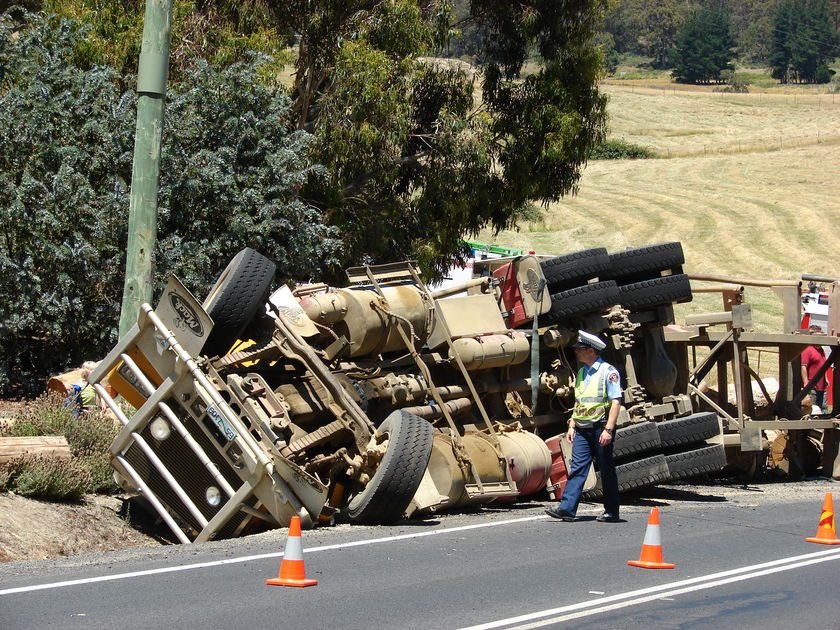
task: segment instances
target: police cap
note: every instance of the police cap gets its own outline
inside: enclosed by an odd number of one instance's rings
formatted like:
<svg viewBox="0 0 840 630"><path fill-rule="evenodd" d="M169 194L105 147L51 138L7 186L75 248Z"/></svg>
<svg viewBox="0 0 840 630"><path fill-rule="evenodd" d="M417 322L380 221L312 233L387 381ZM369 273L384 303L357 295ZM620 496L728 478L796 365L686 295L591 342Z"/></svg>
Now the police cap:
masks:
<svg viewBox="0 0 840 630"><path fill-rule="evenodd" d="M570 346L573 348L592 348L598 351L603 350L606 346L605 342L595 335L581 330L578 333L578 338L576 342Z"/></svg>

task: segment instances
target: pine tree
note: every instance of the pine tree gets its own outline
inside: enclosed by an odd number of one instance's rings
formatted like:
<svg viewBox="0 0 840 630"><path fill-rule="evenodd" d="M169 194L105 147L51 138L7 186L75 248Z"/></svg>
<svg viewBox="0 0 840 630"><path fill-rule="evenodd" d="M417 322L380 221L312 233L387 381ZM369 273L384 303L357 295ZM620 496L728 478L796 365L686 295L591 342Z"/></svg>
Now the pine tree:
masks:
<svg viewBox="0 0 840 630"><path fill-rule="evenodd" d="M801 80L816 83L828 83L835 72L828 67L838 54L838 36L832 24L827 0L811 0L807 5L802 33L800 37L799 57L801 61L797 68Z"/></svg>
<svg viewBox="0 0 840 630"><path fill-rule="evenodd" d="M679 33L676 46L673 75L676 82L689 83L705 83L721 80L721 71L732 69L731 61L735 44L730 31L729 18L725 13L708 8L702 8L691 13Z"/></svg>
<svg viewBox="0 0 840 630"><path fill-rule="evenodd" d="M793 0L786 0L779 5L775 15L773 41L770 61L772 68L772 76L784 83L793 81L825 83L829 81L834 73L828 66L838 54L838 38L832 24L827 0L808 0L804 2Z"/></svg>

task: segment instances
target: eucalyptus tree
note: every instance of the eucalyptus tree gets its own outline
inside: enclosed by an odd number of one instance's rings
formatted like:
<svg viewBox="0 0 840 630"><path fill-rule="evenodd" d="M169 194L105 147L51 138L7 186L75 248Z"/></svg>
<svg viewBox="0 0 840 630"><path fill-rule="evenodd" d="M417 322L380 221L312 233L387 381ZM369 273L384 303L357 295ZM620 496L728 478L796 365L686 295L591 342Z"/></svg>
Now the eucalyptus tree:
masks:
<svg viewBox="0 0 840 630"><path fill-rule="evenodd" d="M418 259L427 271L440 274L459 251L461 237L486 227L508 228L535 203L547 204L575 191L590 149L605 136L605 98L597 89L602 60L593 39L602 22L605 1L597 0L573 1L530 0L514 3L504 0L472 0L468 14L456 22L448 0L349 0L339 3L328 0L267 1L277 21L278 32L291 32L297 51L292 92L294 115L291 124L316 136L313 160L325 165L328 175L310 180L302 193L340 229L344 243L342 263L389 260L404 256ZM435 57L452 35L467 26L479 32L481 68Z"/></svg>

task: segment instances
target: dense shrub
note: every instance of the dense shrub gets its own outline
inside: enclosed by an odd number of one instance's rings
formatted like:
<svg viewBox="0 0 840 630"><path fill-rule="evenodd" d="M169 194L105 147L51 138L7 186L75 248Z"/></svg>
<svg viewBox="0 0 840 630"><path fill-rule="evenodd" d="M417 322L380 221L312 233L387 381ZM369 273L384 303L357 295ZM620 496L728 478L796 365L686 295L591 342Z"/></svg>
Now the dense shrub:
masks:
<svg viewBox="0 0 840 630"><path fill-rule="evenodd" d="M26 455L12 460L5 466L6 488L22 496L49 500L74 501L81 499L91 484L90 475L77 461Z"/></svg>
<svg viewBox="0 0 840 630"><path fill-rule="evenodd" d="M814 73L814 83L821 84L827 84L831 82L832 78L835 74L835 71L823 63L818 66Z"/></svg>
<svg viewBox="0 0 840 630"><path fill-rule="evenodd" d="M171 94L167 104L167 135L162 156L157 261L160 271L173 271L203 298L218 273L243 246L251 246L273 260L284 278L308 279L317 275L322 266L334 264L340 243L333 228L328 227L319 211L296 197L308 174L323 174L322 167L308 166L304 158L312 136L303 132L290 133L287 129L289 101L285 95L256 84L255 67L238 64L222 69L199 63L179 92Z"/></svg>
<svg viewBox="0 0 840 630"><path fill-rule="evenodd" d="M101 411L74 417L62 396L50 392L28 405L17 416L14 423L0 432L4 436L65 436L70 447L71 457L70 462L47 458L26 456L15 459L6 466L0 468L0 489L6 488L23 495L54 499L75 500L85 493L112 491L116 489L109 460L108 449L119 431L111 417Z"/></svg>
<svg viewBox="0 0 840 630"><path fill-rule="evenodd" d="M98 67L87 69L75 65L75 49L86 34L72 21L36 15L28 15L23 31L7 16L0 15L0 225L0 395L29 395L41 392L47 375L104 355L115 341L123 281L135 119L135 95L120 92L114 71ZM339 244L319 213L296 197L304 179L314 170L305 162L310 135L287 130L289 100L277 90L257 83L258 63L220 68L203 64L187 75L181 86L168 95L162 148L156 278L160 290L166 271L176 272L195 293L202 296L233 255L247 245L276 260L280 275L307 278L332 261Z"/></svg>
<svg viewBox="0 0 840 630"><path fill-rule="evenodd" d="M736 93L749 93L749 88L748 83L743 78L738 76L733 70L725 70L720 73L720 78L725 82L725 86L718 86L714 88L713 92Z"/></svg>
<svg viewBox="0 0 840 630"><path fill-rule="evenodd" d="M32 29L15 32L12 20L0 17L0 222L4 226L0 238L0 392L30 393L43 390L43 378L47 373L101 352L115 340L113 331L119 308L119 273L123 266L124 220L120 208L127 206L127 185L131 161L131 99L118 95L110 71L98 68L85 72L68 63L73 43L84 35L71 23L40 18Z"/></svg>
<svg viewBox="0 0 840 630"><path fill-rule="evenodd" d="M58 394L51 392L28 404L17 414L15 422L5 429L5 435L18 436L60 435L66 437L73 456L79 458L105 453L118 432L117 426L111 416L99 411L90 412L77 417L72 416L71 409L65 402L65 398Z"/></svg>
<svg viewBox="0 0 840 630"><path fill-rule="evenodd" d="M618 139L606 140L595 146L590 154L589 159L594 160L627 159L642 159L655 157L654 153L651 149Z"/></svg>

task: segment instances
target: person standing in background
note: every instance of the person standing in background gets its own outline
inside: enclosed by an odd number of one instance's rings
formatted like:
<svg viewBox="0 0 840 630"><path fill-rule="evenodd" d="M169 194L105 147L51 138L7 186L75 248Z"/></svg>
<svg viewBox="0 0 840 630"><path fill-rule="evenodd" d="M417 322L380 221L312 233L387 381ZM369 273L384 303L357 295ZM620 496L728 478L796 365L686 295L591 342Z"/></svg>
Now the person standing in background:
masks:
<svg viewBox="0 0 840 630"><path fill-rule="evenodd" d="M816 375L826 362L826 358L825 353L822 347L818 345L810 345L802 351L800 356L802 380L804 388ZM824 374L813 386L813 389L809 391L809 395L813 403L820 409L820 413L824 411L827 380ZM811 325L808 330L812 335L822 333L821 327L815 325Z"/></svg>

